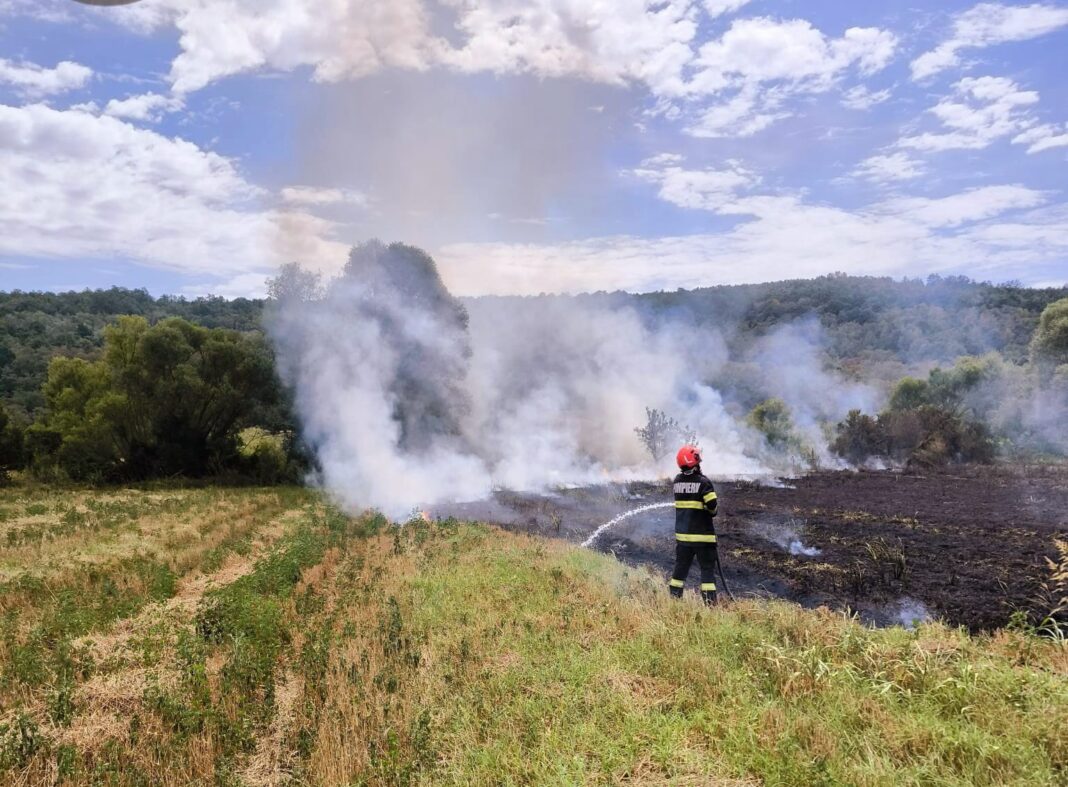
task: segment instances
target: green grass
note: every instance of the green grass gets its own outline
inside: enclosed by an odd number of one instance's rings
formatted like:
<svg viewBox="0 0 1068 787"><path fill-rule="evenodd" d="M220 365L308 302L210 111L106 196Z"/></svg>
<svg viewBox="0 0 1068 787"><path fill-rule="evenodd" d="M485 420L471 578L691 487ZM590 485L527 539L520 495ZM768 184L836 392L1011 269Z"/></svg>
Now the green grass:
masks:
<svg viewBox="0 0 1068 787"><path fill-rule="evenodd" d="M1068 775L1068 693L1061 645L1025 642L1006 634L999 640L977 640L939 626L873 631L836 615L806 612L787 604L744 603L708 612L693 603L671 604L660 586L604 557L489 533L482 548L422 569L409 585L412 625L425 639L424 651L452 658L433 658L441 691L427 694L447 701L428 703L442 760L431 783L491 784L499 773L514 783L589 783L641 778L675 781L752 777L770 784L1061 784Z"/></svg>
<svg viewBox="0 0 1068 787"><path fill-rule="evenodd" d="M277 540L254 549L245 573L230 573L185 606L144 605L121 609L128 639L100 661L88 665L73 651L53 648L41 688L20 707L9 706L0 727L0 769L32 785L62 773L66 783L409 785L643 784L1058 785L1068 781L1068 651L1063 642L1013 630L979 638L937 625L872 631L842 616L781 603L745 602L708 610L694 600L671 601L661 579L586 550L453 521L391 528L379 517L349 518L318 504L291 518ZM55 639L70 642L73 631L108 628L107 620L90 618ZM220 521L213 544L239 543ZM206 549L201 560L218 563Z"/></svg>

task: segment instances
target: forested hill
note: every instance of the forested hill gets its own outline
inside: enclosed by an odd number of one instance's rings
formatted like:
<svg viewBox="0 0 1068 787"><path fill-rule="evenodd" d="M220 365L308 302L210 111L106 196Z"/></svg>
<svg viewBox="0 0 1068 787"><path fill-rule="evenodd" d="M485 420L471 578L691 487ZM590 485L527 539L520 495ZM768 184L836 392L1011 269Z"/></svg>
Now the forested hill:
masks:
<svg viewBox="0 0 1068 787"><path fill-rule="evenodd" d="M103 345L103 328L121 315L143 316L153 323L166 317L179 316L207 327L229 328L244 331L259 331L263 301L243 299L230 300L214 297L191 300L169 296L154 298L145 291L113 288L105 290L59 293L0 292L0 400L27 414L32 413L44 403L41 389L50 359L56 355L93 358Z"/></svg>
<svg viewBox="0 0 1068 787"><path fill-rule="evenodd" d="M877 357L894 358L906 363L951 361L962 355L978 355L995 349L1013 363L1026 360L1029 344L1042 310L1049 304L1068 296L1068 287L1033 289L1013 284L999 285L974 282L967 278L930 276L927 280L862 277L834 274L813 279L706 288L670 293L654 293L628 296L658 312L670 308L690 313L697 322L735 326L743 337L763 334L771 327L815 315L825 328L828 354L840 361Z"/></svg>
<svg viewBox="0 0 1068 787"><path fill-rule="evenodd" d="M997 350L1010 360L1023 361L1041 311L1049 303L1068 296L1068 287L1037 289L974 282L962 277L896 281L888 278L858 277L835 274L814 279L642 294L606 293L580 297L635 305L651 316L671 314L685 317L689 323L722 326L736 347L778 325L814 316L824 325L828 353L841 364L883 365L899 366L950 361L959 356ZM114 289L64 293L0 293L0 399L25 413L33 413L42 403L40 391L50 357L58 354L91 358L102 346L102 328L121 314L141 315L151 322L176 315L206 326L258 332L263 300L208 298L191 300L170 296L154 298L142 290Z"/></svg>

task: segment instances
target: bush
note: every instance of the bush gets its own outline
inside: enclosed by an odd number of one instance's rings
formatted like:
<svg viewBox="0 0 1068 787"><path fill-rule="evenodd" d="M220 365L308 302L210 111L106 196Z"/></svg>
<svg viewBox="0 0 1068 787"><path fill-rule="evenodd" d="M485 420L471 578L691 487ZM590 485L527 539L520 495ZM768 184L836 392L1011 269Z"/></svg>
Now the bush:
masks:
<svg viewBox="0 0 1068 787"><path fill-rule="evenodd" d="M897 384L892 392L889 404L889 411L905 411L912 410L929 403L930 399L929 387L928 382L911 377L905 377Z"/></svg>
<svg viewBox="0 0 1068 787"><path fill-rule="evenodd" d="M271 485L298 480L298 472L290 459L285 447L286 443L284 435L274 434L260 427L249 427L238 434L238 452L241 459L242 471L261 484Z"/></svg>
<svg viewBox="0 0 1068 787"><path fill-rule="evenodd" d="M763 435L769 446L777 448L785 447L796 441L792 419L787 406L783 400L776 398L772 398L764 401L755 406L746 418L748 424Z"/></svg>
<svg viewBox="0 0 1068 787"><path fill-rule="evenodd" d="M986 422L1005 399L1017 398L1011 387L1013 379L1001 357L993 353L982 357L962 357L949 369L934 368L925 380L909 377L902 378L893 389L887 408L876 418L854 410L837 427L831 450L854 464L860 464L874 456L906 464L937 465L952 462L991 462L995 454L995 442Z"/></svg>
<svg viewBox="0 0 1068 787"><path fill-rule="evenodd" d="M883 426L879 420L854 409L849 412L845 421L837 425L837 435L832 445L832 450L853 464L858 465L873 457L882 457L888 454L888 440Z"/></svg>
<svg viewBox="0 0 1068 787"><path fill-rule="evenodd" d="M995 445L989 431L981 422L965 418L958 413L930 405L922 405L912 409L888 409L876 418L863 414L858 410L851 411L846 420L838 424L836 438L830 447L834 452L854 464L860 464L873 457L885 458L901 463L929 466L945 464L949 462L990 462L994 459Z"/></svg>

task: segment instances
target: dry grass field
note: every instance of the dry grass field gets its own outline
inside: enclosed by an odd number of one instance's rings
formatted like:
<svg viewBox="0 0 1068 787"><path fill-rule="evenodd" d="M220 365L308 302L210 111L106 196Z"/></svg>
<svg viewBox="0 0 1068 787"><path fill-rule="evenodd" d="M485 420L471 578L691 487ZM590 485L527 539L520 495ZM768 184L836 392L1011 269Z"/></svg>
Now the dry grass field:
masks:
<svg viewBox="0 0 1068 787"><path fill-rule="evenodd" d="M870 630L843 616L780 602L748 601L707 610L690 600L670 603L659 578L603 555L555 541L451 520L394 527L378 516L346 517L304 489L139 489L90 492L16 486L0 490L0 612L4 629L0 651L0 781L6 784L236 785L759 784L1063 784L1068 776L1068 650L1063 639L1013 629L979 637L933 623L914 630Z"/></svg>

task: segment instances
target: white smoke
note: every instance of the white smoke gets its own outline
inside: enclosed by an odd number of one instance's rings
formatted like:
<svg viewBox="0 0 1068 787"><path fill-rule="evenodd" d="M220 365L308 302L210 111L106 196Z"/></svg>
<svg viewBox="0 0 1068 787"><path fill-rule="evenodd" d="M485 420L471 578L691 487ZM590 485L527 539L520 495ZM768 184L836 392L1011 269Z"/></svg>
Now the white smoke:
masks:
<svg viewBox="0 0 1068 787"><path fill-rule="evenodd" d="M293 390L305 440L318 458L320 482L349 509L377 508L391 516L404 516L417 507L482 498L496 488L531 491L562 484L655 478L674 473L673 453L654 464L633 430L645 421L647 407L660 408L695 431L705 454L705 471L720 476L771 475L762 436L752 431L715 385L729 357L721 334L677 322L644 320L639 310L601 298L507 298L470 301L467 330L456 319L460 305L447 294L435 270L408 266L415 249L378 245L358 247L349 270L312 301L282 297L275 302L269 324L281 373ZM801 417L834 416L829 391L844 390L822 372L818 357L802 335L775 338L763 360L773 391L798 403ZM821 396L803 398L791 381L811 379L825 386Z"/></svg>
<svg viewBox="0 0 1068 787"><path fill-rule="evenodd" d="M827 368L821 359L826 341L822 325L813 317L778 326L754 345L751 355L760 370L764 389L768 394L779 398L788 404L795 429L803 439L804 445L815 453L822 465L833 466L843 463L828 450L830 435L825 431L827 425L836 423L853 408L868 412L876 411L884 397L883 393L867 383L847 379Z"/></svg>

